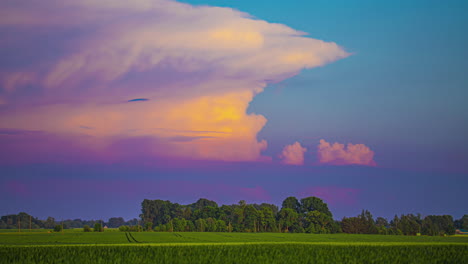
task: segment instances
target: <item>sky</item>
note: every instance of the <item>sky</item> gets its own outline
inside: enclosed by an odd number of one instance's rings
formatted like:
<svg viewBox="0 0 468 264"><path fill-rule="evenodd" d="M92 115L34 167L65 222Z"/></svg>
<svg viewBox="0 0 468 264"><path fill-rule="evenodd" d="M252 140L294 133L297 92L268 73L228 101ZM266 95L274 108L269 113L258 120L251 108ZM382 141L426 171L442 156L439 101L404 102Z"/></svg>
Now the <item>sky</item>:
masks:
<svg viewBox="0 0 468 264"><path fill-rule="evenodd" d="M128 219L138 217L143 199L162 199L187 205L205 197L222 204L236 204L240 199L252 203L272 203L278 205L288 196L304 197L318 196L328 203L335 219L357 215L365 208L374 215L390 218L397 214L451 214L457 219L468 212L468 206L464 200L468 178L468 84L467 17L467 1L395 1L339 0L298 1L197 0L179 2L170 0L40 1L7 1L0 2L0 215L26 212L38 217L101 219L118 216Z"/></svg>

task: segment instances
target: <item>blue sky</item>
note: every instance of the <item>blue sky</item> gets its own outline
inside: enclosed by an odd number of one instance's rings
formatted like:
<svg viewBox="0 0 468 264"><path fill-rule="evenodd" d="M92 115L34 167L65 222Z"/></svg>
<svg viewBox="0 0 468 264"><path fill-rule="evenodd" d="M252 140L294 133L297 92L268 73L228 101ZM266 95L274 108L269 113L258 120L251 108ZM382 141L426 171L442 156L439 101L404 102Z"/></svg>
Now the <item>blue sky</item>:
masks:
<svg viewBox="0 0 468 264"><path fill-rule="evenodd" d="M267 21L282 23L308 33L311 37L335 42L354 54L350 57L324 67L304 71L299 75L275 85L255 98L249 110L265 115L269 120L259 137L282 139L277 149L286 142L300 139L312 145L320 138L341 142L365 142L382 151L375 158L386 166L398 165L408 168L408 158L420 169L435 163L440 167L466 172L466 161L468 157L468 111L465 100L468 96L467 81L468 57L465 44L468 40L468 35L462 33L468 24L468 3L464 1L414 1L407 1L188 1L190 3L233 7ZM396 161L391 157L395 155L404 155L404 160ZM409 157L408 152L415 152L421 155Z"/></svg>
<svg viewBox="0 0 468 264"><path fill-rule="evenodd" d="M238 201L279 203L288 196L316 195L328 202L336 218L358 214L363 209L368 209L376 216L390 217L400 213L450 214L460 218L468 209L462 202L468 182L468 74L467 34L468 18L468 1L324 1L213 1L182 1L191 4L233 8L251 14L255 22L228 10L210 9L187 18L183 12L170 16L140 16L137 4L121 10L97 4L76 8L78 13L50 4L50 9L37 9L25 14L26 7L3 3L18 19L0 19L0 45L0 149L0 199L10 203L0 206L0 215L25 211L40 217L79 218L137 217L142 199L168 199L175 202L190 203L203 196L221 203L234 203ZM282 54L266 45L259 47L258 55L271 56L271 60L256 60L246 66L242 63L251 45L277 43L275 38L259 41L265 32L275 32L284 42L284 52L313 50L314 54L330 56L331 60L284 66L281 61ZM350 153L324 161L326 154L317 149L321 138L331 143L360 144L364 152ZM235 21L234 32L216 31L219 43L212 44L191 33L211 29L230 20ZM253 94L252 83L268 77L279 81L265 84L263 93ZM307 151L291 147L293 165L287 165L286 146L298 141ZM309 34L304 37L273 24L256 24L256 19L280 24ZM167 58L151 66L147 59L154 55L153 45ZM326 41L327 50L311 47L308 38ZM142 45L141 57L126 54L128 46L135 47ZM179 53L159 44L159 38L177 47ZM88 59L87 70L72 68L84 61L80 56ZM105 16L93 17L91 11L108 12L110 23ZM61 11L70 16L69 21L61 21ZM50 21L34 14L44 15L51 11ZM89 22L83 23L81 17L91 13ZM239 72L230 75L238 65L244 65ZM229 137L231 131L241 131L237 137ZM156 35L154 43L148 40L151 35ZM130 66L124 69L118 68L128 62ZM240 39L234 46L228 41ZM334 41L341 49L329 43Z"/></svg>

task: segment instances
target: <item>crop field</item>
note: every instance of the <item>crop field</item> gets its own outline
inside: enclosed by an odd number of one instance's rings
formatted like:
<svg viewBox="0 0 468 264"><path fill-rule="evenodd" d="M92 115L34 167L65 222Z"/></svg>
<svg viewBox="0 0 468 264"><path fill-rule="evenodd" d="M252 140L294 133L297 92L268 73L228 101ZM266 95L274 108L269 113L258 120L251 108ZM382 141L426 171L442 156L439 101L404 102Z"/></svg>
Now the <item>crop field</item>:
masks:
<svg viewBox="0 0 468 264"><path fill-rule="evenodd" d="M31 232L5 232L0 229L0 263L468 263L468 237L424 237L334 234L327 235L270 233L207 233L185 232L178 233L134 232L119 232L87 233L76 230L68 230L63 233Z"/></svg>

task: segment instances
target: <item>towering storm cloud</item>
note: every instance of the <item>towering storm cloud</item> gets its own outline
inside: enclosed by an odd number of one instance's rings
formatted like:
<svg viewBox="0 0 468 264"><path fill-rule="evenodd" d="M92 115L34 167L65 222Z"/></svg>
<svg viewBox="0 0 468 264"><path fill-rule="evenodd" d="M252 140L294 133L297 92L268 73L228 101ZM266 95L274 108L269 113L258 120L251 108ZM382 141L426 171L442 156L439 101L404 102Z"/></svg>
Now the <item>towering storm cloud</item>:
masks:
<svg viewBox="0 0 468 264"><path fill-rule="evenodd" d="M126 156L130 150L129 145L144 145L143 155L233 161L252 161L266 159L260 153L268 146L266 141L257 139L257 134L268 120L260 114L247 114L247 109L254 96L262 91L269 84L296 75L300 70L319 66L347 57L348 53L334 43L314 39L286 26L256 19L247 14L228 8L189 5L167 0L113 1L92 0L80 1L1 1L0 6L0 46L2 61L0 65L0 128L6 131L24 131L13 134L1 134L0 138L5 148L27 150L30 145L36 150L70 153L70 144L52 143L59 138L79 146L80 151L107 158Z"/></svg>

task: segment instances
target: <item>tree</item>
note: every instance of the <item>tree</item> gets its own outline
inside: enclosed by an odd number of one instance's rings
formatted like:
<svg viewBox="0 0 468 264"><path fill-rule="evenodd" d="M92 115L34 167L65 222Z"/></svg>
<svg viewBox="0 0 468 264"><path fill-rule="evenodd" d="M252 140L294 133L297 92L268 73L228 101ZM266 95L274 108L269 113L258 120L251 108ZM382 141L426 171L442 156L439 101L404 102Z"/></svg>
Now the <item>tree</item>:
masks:
<svg viewBox="0 0 468 264"><path fill-rule="evenodd" d="M425 217L422 223L422 233L425 235L430 235L434 236L441 235L451 235L455 234L455 227L454 225L452 216L448 215L430 215Z"/></svg>
<svg viewBox="0 0 468 264"><path fill-rule="evenodd" d="M61 232L62 230L62 225L55 225L54 230L54 232Z"/></svg>
<svg viewBox="0 0 468 264"><path fill-rule="evenodd" d="M175 232L182 232L186 231L187 222L188 221L183 218L174 218L172 222L173 224L173 228Z"/></svg>
<svg viewBox="0 0 468 264"><path fill-rule="evenodd" d="M407 214L409 215L401 215L401 216L398 222L397 227L401 231L403 235L415 235L421 232L422 225L422 221L419 215L417 216L416 216L412 214Z"/></svg>
<svg viewBox="0 0 468 264"><path fill-rule="evenodd" d="M455 220L454 223L454 227L457 229L463 229L467 230L468 228L468 215L464 215L463 217L458 220Z"/></svg>
<svg viewBox="0 0 468 264"><path fill-rule="evenodd" d="M277 230L277 226L274 213L270 207L262 207L260 213L260 224L262 228L261 231L266 232L276 232Z"/></svg>
<svg viewBox="0 0 468 264"><path fill-rule="evenodd" d="M376 222L376 228L378 229L378 233L381 234L387 235L388 233L388 229L389 225L388 220L382 217L377 217Z"/></svg>
<svg viewBox="0 0 468 264"><path fill-rule="evenodd" d="M84 225L83 230L85 232L91 232L91 229L89 225Z"/></svg>
<svg viewBox="0 0 468 264"><path fill-rule="evenodd" d="M378 230L376 226L372 216L370 212L366 210L363 210L361 214L359 216L355 217L344 217L341 222L341 228L344 233L361 234L377 234Z"/></svg>
<svg viewBox="0 0 468 264"><path fill-rule="evenodd" d="M253 205L247 205L244 209L244 216L243 231L252 232L257 232L259 223L259 213L255 208Z"/></svg>
<svg viewBox="0 0 468 264"><path fill-rule="evenodd" d="M297 213L301 213L301 205L296 197L288 197L283 201L282 205L282 209L285 208L289 208L293 210Z"/></svg>
<svg viewBox="0 0 468 264"><path fill-rule="evenodd" d="M344 217L341 222L341 228L344 233L355 234L359 234L361 231L361 223L360 218L356 217Z"/></svg>
<svg viewBox="0 0 468 264"><path fill-rule="evenodd" d="M316 197L308 197L300 200L301 212L305 214L307 214L307 212L314 211L318 211L323 214L327 215L332 218L332 214L329 209L327 204L321 199Z"/></svg>
<svg viewBox="0 0 468 264"><path fill-rule="evenodd" d="M362 212L360 216L359 216L361 220L362 226L362 230L360 231L364 234L376 234L379 232L378 231L375 225L375 222L371 213L367 210L362 210Z"/></svg>
<svg viewBox="0 0 468 264"><path fill-rule="evenodd" d="M111 228L117 228L125 224L125 220L121 217L111 217L113 218L109 218L108 223L108 227Z"/></svg>
<svg viewBox="0 0 468 264"><path fill-rule="evenodd" d="M141 219L145 222L151 222L155 225L167 224L174 216L172 212L174 205L170 201L156 200L149 200L145 199L142 203L142 214L140 215Z"/></svg>
<svg viewBox="0 0 468 264"><path fill-rule="evenodd" d="M237 206L232 206L234 207L233 212L233 218L232 216L233 222L232 220L233 227L233 231L240 232L244 232L245 230L245 210L247 206L246 202L243 200L241 200Z"/></svg>
<svg viewBox="0 0 468 264"><path fill-rule="evenodd" d="M201 210L206 207L210 206L211 207L218 207L217 203L213 201L203 198L201 198L196 202L190 205L189 206L194 210Z"/></svg>
<svg viewBox="0 0 468 264"><path fill-rule="evenodd" d="M278 214L278 221L280 226L280 230L282 230L285 232L290 232L289 228L295 224L296 222L297 224L298 217L298 213L292 209L290 208L282 208Z"/></svg>
<svg viewBox="0 0 468 264"><path fill-rule="evenodd" d="M54 227L56 223L55 224L55 220L54 218L49 216L44 223L44 227L47 228L54 228Z"/></svg>
<svg viewBox="0 0 468 264"><path fill-rule="evenodd" d="M379 227L388 227L389 225L388 221L386 221L388 220L382 217L377 217L376 222L376 226Z"/></svg>
<svg viewBox="0 0 468 264"><path fill-rule="evenodd" d="M149 231L148 232L153 230L153 223L151 222L146 222L145 225L145 231Z"/></svg>
<svg viewBox="0 0 468 264"><path fill-rule="evenodd" d="M205 220L200 218L195 221L196 231L201 232L205 232L206 225L206 221Z"/></svg>
<svg viewBox="0 0 468 264"><path fill-rule="evenodd" d="M94 232L103 232L103 229L101 223L95 223L94 227L93 231L94 229Z"/></svg>
<svg viewBox="0 0 468 264"><path fill-rule="evenodd" d="M131 227L123 225L119 227L119 231L126 232L127 232L131 229L129 228Z"/></svg>
<svg viewBox="0 0 468 264"><path fill-rule="evenodd" d="M216 219L214 219L210 217L205 220L206 224L206 231L209 232L216 232L218 228L217 225L217 223Z"/></svg>
<svg viewBox="0 0 468 264"><path fill-rule="evenodd" d="M332 225L334 222L332 218L328 215L317 210L313 210L315 211L309 211L304 218L305 226L305 231L308 233L315 233L319 234L330 233L332 232Z"/></svg>
<svg viewBox="0 0 468 264"><path fill-rule="evenodd" d="M220 232L226 232L228 228L227 227L226 222L222 220L217 220L216 226L217 224L217 230L215 231Z"/></svg>
<svg viewBox="0 0 468 264"><path fill-rule="evenodd" d="M255 208L256 209L260 211L261 210L266 207L270 208L273 212L275 214L277 214L279 210L278 208L279 207L273 204L263 203L259 205L257 204L252 204Z"/></svg>

